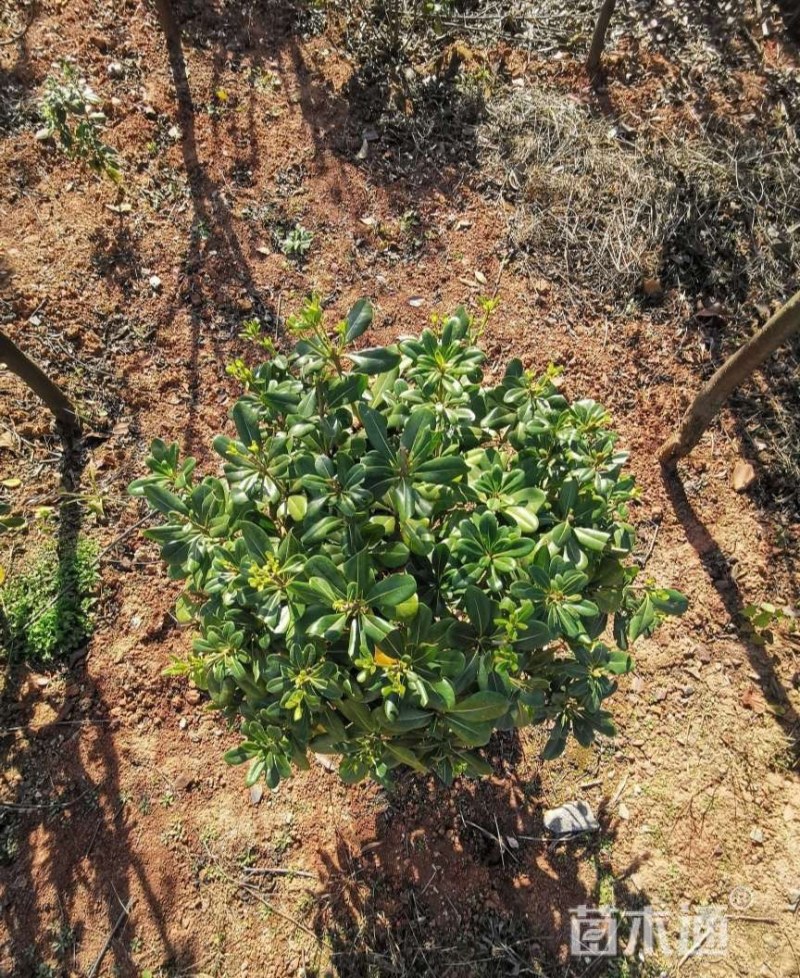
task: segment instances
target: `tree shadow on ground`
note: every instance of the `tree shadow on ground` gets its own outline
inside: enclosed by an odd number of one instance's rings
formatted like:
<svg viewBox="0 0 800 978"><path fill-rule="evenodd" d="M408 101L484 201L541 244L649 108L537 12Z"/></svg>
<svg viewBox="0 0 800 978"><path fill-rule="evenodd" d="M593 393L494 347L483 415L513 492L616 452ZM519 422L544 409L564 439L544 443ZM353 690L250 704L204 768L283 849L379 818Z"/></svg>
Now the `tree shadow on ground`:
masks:
<svg viewBox="0 0 800 978"><path fill-rule="evenodd" d="M750 493L761 511L785 526L790 526L800 513L800 336L795 335L757 369L730 398L729 410L734 422L732 431L743 457L753 465L757 477ZM733 327L725 317L705 316L697 317L685 327L699 337L706 352L694 382L698 390L749 337L762 327L767 317L764 309L758 323L750 325L746 332Z"/></svg>
<svg viewBox="0 0 800 978"><path fill-rule="evenodd" d="M721 548L692 506L680 475L664 473L664 481L666 490L678 518L683 526L687 539L697 553L702 565L725 607L738 639L745 651L765 698L775 708L769 711L784 732L795 766L800 760L800 717L791 702L768 647L754 643L746 628L742 613L745 603L735 575L735 562Z"/></svg>
<svg viewBox="0 0 800 978"><path fill-rule="evenodd" d="M204 233L191 235L182 265L182 278L175 306L166 319L185 311L190 323L189 416L185 434L188 450L199 450L197 427L199 404L201 346L210 345L222 381L222 366L230 357L230 339L243 313L260 318L262 325L276 334L281 332L280 287L261 287L253 267L253 248L248 247L234 221L232 200L237 185L249 185L268 161L263 160L270 147L259 142L255 117L260 110L255 82L274 76L293 93L314 148L309 165L319 172L326 171L331 153L354 163L379 95L374 78L368 83L357 71L340 94L307 63L297 33L308 8L293 3L202 4L194 0L158 0L156 6L160 27L164 35L177 110L181 148L193 212L193 226ZM372 154L376 165L365 163L372 179L395 182L402 170L411 176L415 193L439 189L452 194L453 176L445 172L430 142L411 153L406 142L397 147L404 166L386 167L385 148L370 135L367 144L381 150ZM249 71L252 84L244 102L228 112L225 101L200 107L198 92L192 89L186 55L192 47L212 51L212 93L224 92L224 76L226 71ZM459 101L449 86L455 83L455 61L452 71L443 73L434 101L439 111L452 116ZM230 140L241 150L226 173L221 173L212 153L223 125ZM334 172L330 195L335 204L348 196L341 176ZM224 334L211 322L221 313L233 324ZM469 139L462 131L458 141L462 158ZM394 187L390 193L407 198L408 188Z"/></svg>
<svg viewBox="0 0 800 978"><path fill-rule="evenodd" d="M795 44L800 48L800 8L795 0L777 0L777 5L781 12L786 32Z"/></svg>
<svg viewBox="0 0 800 978"><path fill-rule="evenodd" d="M722 4L715 0L692 0L665 5L657 0L636 0L626 9L620 7L617 18L626 20L639 27L648 34L653 44L673 53L701 40L715 51L723 63L734 68L747 68L757 54L757 48L761 35L761 24L754 18L750 25L742 14L748 5ZM784 22L781 35L788 44L797 43L797 10L794 0L779 0Z"/></svg>
<svg viewBox="0 0 800 978"><path fill-rule="evenodd" d="M584 974L590 961L569 956L571 911L612 902L620 910L636 911L650 904L646 893L637 890L631 878L639 864L622 868L613 865L614 822L609 813L599 811L600 831L554 845L544 830L539 776L523 781L516 772L522 752L517 735L498 734L488 749L496 775L481 781L459 780L451 787L410 774L400 774L376 820L374 838L355 842L340 836L336 852L322 852L324 892L318 906L315 930L332 948L332 974L342 978L364 978L375 975L469 978L516 975Z"/></svg>
<svg viewBox="0 0 800 978"><path fill-rule="evenodd" d="M760 509L787 523L794 522L800 513L800 335L796 335L771 357L749 381L732 396L730 405L735 421L736 433L747 457L756 470L757 480L752 491Z"/></svg>
<svg viewBox="0 0 800 978"><path fill-rule="evenodd" d="M102 691L87 668L90 634L82 635L83 642L65 663L38 663L24 660L18 652L27 645L25 632L11 643L7 622L0 620L0 644L5 645L5 679L0 700L0 756L3 760L0 811L0 910L6 935L0 942L0 973L16 976L75 973L78 952L84 960L87 940L91 940L98 975L110 965L122 978L138 978L140 971L130 954L130 923L143 913L153 919L167 958L190 967L195 957L188 947L177 947L168 939L167 922L177 892L157 897L149 881L152 871L134 853L133 836L134 824L121 789L121 764L115 742L115 725ZM56 547L59 582L72 582L82 531L81 476L88 458L83 443L66 439L62 444L60 498ZM107 930L102 934L85 932L86 908L101 906ZM82 596L60 588L56 618ZM55 620L52 627L59 634L69 634L74 622Z"/></svg>

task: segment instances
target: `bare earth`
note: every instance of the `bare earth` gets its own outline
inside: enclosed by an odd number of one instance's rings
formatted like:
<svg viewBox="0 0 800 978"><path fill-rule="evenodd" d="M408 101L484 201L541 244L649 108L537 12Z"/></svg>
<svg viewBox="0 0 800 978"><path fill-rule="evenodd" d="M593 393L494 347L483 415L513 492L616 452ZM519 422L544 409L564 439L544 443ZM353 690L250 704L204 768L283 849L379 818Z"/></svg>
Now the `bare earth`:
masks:
<svg viewBox="0 0 800 978"><path fill-rule="evenodd" d="M86 655L47 676L16 670L2 694L1 831L15 842L0 868L0 972L7 976L87 975L110 937L98 974L127 976L488 975L677 974L679 956L596 964L569 958L569 909L604 902L664 909L674 953L681 906L724 905L730 914L728 952L721 960L694 955L679 968L682 976L800 976L800 782L798 778L799 644L783 630L767 649L751 642L738 614L750 601L798 602L798 516L774 505L771 470L753 458L758 481L749 493L734 492L731 472L746 451L735 411L728 411L670 484L654 459L708 358L702 335L682 317L641 312L572 317L561 284L527 274L506 255L503 205L483 194L481 172L471 163L409 160L377 139L361 161L362 125L349 97L350 65L325 34L303 38L276 14L244 16L190 0L178 4L181 34L169 37L156 9L146 4L44 1L22 41L0 48L0 86L36 92L58 57L73 56L109 107L111 141L125 164L125 210L116 189L34 142L31 125L4 128L0 146L0 289L4 328L75 393L90 420L84 480L103 496L105 516L84 513L83 530L106 548L145 514L124 489L140 473L151 437L177 441L212 471L211 437L223 429L237 390L224 365L245 351L238 334L243 318L286 316L312 288L327 298L333 318L364 294L378 307L370 344L420 329L430 318L497 289L501 302L482 339L493 372L517 355L529 366L564 365L567 394L596 398L611 410L643 494L634 514L646 576L687 593L691 610L638 648L636 674L623 680L615 704L620 736L588 751L574 746L557 763L540 764L541 731L498 739L490 751L495 777L452 788L405 775L389 794L372 785L346 787L320 765L253 799L221 754L237 740L184 682L162 672L191 642L169 614L178 589L164 576L155 549L134 530L103 557L99 622ZM0 372L0 479L22 479L7 495L24 511L59 503L58 443L30 394L6 372ZM656 56L628 83L624 44L609 62L608 96L623 111L650 112L671 76ZM527 62L499 46L481 57L533 85L542 78L590 104L593 97L576 62ZM582 797L600 814L603 829L593 838L552 848L543 839L543 810ZM306 263L293 263L276 250L262 216L281 213L315 233ZM33 522L16 561L51 529ZM759 110L758 78L741 95ZM751 394L757 403L768 381L757 377ZM108 77L110 61L123 64L123 78Z"/></svg>

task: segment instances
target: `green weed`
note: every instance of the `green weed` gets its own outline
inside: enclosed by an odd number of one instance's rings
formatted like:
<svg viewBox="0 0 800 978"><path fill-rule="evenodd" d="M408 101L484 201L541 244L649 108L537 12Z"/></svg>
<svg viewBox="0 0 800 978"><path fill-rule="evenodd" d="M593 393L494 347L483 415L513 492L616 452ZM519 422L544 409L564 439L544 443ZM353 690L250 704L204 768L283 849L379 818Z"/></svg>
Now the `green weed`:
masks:
<svg viewBox="0 0 800 978"><path fill-rule="evenodd" d="M60 557L54 546L44 548L30 568L10 577L0 589L0 645L6 653L30 662L47 663L69 656L84 645L92 633L94 604L98 580L97 547L93 541L82 537L69 555Z"/></svg>

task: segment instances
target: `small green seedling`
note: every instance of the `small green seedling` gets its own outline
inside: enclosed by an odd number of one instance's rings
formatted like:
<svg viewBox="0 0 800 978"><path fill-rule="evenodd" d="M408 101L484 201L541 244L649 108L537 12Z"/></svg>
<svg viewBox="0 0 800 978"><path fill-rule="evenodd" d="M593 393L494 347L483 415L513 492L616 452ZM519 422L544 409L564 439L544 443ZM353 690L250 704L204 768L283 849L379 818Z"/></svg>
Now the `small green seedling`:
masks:
<svg viewBox="0 0 800 978"><path fill-rule="evenodd" d="M45 82L44 93L38 109L45 124L36 134L36 139L40 141L56 139L67 156L85 163L93 171L106 176L116 183L122 183L122 174L119 159L115 149L103 141L102 132L107 120L105 115L98 107L102 101L79 75L74 66L66 62L61 62L59 74L49 76Z"/></svg>
<svg viewBox="0 0 800 978"><path fill-rule="evenodd" d="M298 224L281 240L280 245L282 251L287 257L298 258L304 257L310 249L314 238L313 233L302 226Z"/></svg>
<svg viewBox="0 0 800 978"><path fill-rule="evenodd" d="M754 644L763 645L772 645L775 639L774 627L788 622L788 631L794 632L796 627L794 619L783 610L768 602L762 602L758 604L749 604L742 609L741 614L751 635L751 640Z"/></svg>

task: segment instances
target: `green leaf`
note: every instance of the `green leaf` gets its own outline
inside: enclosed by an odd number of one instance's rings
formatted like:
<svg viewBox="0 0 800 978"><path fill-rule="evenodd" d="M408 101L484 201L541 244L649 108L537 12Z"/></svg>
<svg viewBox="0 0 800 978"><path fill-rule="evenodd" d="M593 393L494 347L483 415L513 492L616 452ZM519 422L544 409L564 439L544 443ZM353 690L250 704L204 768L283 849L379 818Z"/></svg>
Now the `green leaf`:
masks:
<svg viewBox="0 0 800 978"><path fill-rule="evenodd" d="M426 434L432 432L435 418L434 412L427 408L417 408L412 413L405 424L402 431L400 442L409 452L411 452L418 437Z"/></svg>
<svg viewBox="0 0 800 978"><path fill-rule="evenodd" d="M400 354L384 347L364 350L357 353L353 352L348 353L348 356L353 363L355 372L369 375L383 373L391 370L400 363Z"/></svg>
<svg viewBox="0 0 800 978"><path fill-rule="evenodd" d="M685 613L688 607L688 600L685 595L676 590L670 589L654 589L649 592L649 596L653 606L656 610L662 614L669 615L681 615ZM770 606L761 606L766 608Z"/></svg>
<svg viewBox="0 0 800 978"><path fill-rule="evenodd" d="M386 421L378 412L364 405L360 410L361 419L371 445L385 458L392 458L394 454L388 440Z"/></svg>
<svg viewBox="0 0 800 978"><path fill-rule="evenodd" d="M456 756L466 764L466 774L471 777L486 777L490 776L494 773L490 764L472 752L462 752L456 751Z"/></svg>
<svg viewBox="0 0 800 978"><path fill-rule="evenodd" d="M455 706L456 700L455 692L451 683L444 679L431 683L431 688L442 700L446 710L451 710Z"/></svg>
<svg viewBox="0 0 800 978"><path fill-rule="evenodd" d="M377 721L382 729L398 734L407 734L413 730L422 729L428 726L432 716L432 712L411 707L404 707L390 721L383 711L377 711Z"/></svg>
<svg viewBox="0 0 800 978"><path fill-rule="evenodd" d="M466 746L482 746L489 742L493 728L491 722L479 723L456 714L446 714L445 721L447 726Z"/></svg>
<svg viewBox="0 0 800 978"><path fill-rule="evenodd" d="M369 775L369 767L364 761L356 757L346 757L340 762L339 773L344 783L349 784L354 784L363 780Z"/></svg>
<svg viewBox="0 0 800 978"><path fill-rule="evenodd" d="M249 760L251 755L241 745L227 751L224 755L224 759L226 763L232 766L239 765Z"/></svg>
<svg viewBox="0 0 800 978"><path fill-rule="evenodd" d="M253 406L246 401L240 400L234 407L231 414L235 424L240 441L248 448L253 445L260 449L262 442L258 414Z"/></svg>
<svg viewBox="0 0 800 978"><path fill-rule="evenodd" d="M598 552L603 551L607 544L610 538L610 534L593 528L573 526L573 531L576 538L580 544L588 549Z"/></svg>
<svg viewBox="0 0 800 978"><path fill-rule="evenodd" d="M366 596L367 602L373 606L395 608L411 598L416 592L417 585L415 578L408 574L394 574L386 577L376 583Z"/></svg>
<svg viewBox="0 0 800 978"><path fill-rule="evenodd" d="M330 539L331 535L340 530L343 524L342 520L336 517L329 516L315 522L302 534L301 539L304 546L309 546Z"/></svg>
<svg viewBox="0 0 800 978"><path fill-rule="evenodd" d="M376 728L376 724L372 717L370 710L365 704L353 699L345 699L335 704L339 712L347 719L363 730L372 732Z"/></svg>
<svg viewBox="0 0 800 978"><path fill-rule="evenodd" d="M419 481L438 485L449 484L467 473L468 469L464 458L453 456L434 458L422 463L414 469L414 478Z"/></svg>
<svg viewBox="0 0 800 978"><path fill-rule="evenodd" d="M264 774L266 763L263 758L258 758L253 763L248 771L245 783L247 787L252 787Z"/></svg>
<svg viewBox="0 0 800 978"><path fill-rule="evenodd" d="M368 380L365 375L353 374L342 378L332 383L328 391L326 400L328 408L337 408L344 405L352 404L360 400L368 385Z"/></svg>
<svg viewBox="0 0 800 978"><path fill-rule="evenodd" d="M523 533L533 533L539 528L539 520L537 515L528 508L519 506L512 506L504 509L503 512L508 515Z"/></svg>
<svg viewBox="0 0 800 978"><path fill-rule="evenodd" d="M468 585L465 592L464 601L465 609L470 621L475 628L479 636L487 635L492 629L494 609L493 603L486 593L473 585Z"/></svg>
<svg viewBox="0 0 800 978"><path fill-rule="evenodd" d="M624 651L616 650L612 650L609 655L609 661L606 668L609 673L617 675L625 674L633 670L633 660L631 656Z"/></svg>
<svg viewBox="0 0 800 978"><path fill-rule="evenodd" d="M268 556L272 554L272 549L270 543L270 539L261 527L249 521L243 521L240 525L243 538L248 551L259 563L265 563Z"/></svg>
<svg viewBox="0 0 800 978"><path fill-rule="evenodd" d="M290 495L286 501L287 511L290 517L296 522L302 522L306 515L308 502L305 495Z"/></svg>
<svg viewBox="0 0 800 978"><path fill-rule="evenodd" d="M550 760L554 759L562 754L566 746L569 731L569 727L557 722L552 729L542 753L543 760Z"/></svg>
<svg viewBox="0 0 800 978"><path fill-rule="evenodd" d="M455 704L448 713L448 717L457 714L461 720L469 722L481 722L494 720L502 716L508 711L510 704L506 697L499 693L486 690L475 693Z"/></svg>
<svg viewBox="0 0 800 978"><path fill-rule="evenodd" d="M406 622L414 618L417 614L419 607L419 598L416 591L411 597L394 606L393 611L395 619L400 622Z"/></svg>
<svg viewBox="0 0 800 978"><path fill-rule="evenodd" d="M152 507L158 511L166 515L175 512L185 516L188 515L188 509L183 501L177 496L162 485L152 483L144 486L143 490L145 497Z"/></svg>
<svg viewBox="0 0 800 978"><path fill-rule="evenodd" d="M411 768L419 773L427 773L427 768L416 756L413 751L406 747L399 744L388 741L384 743L386 749L395 759Z"/></svg>
<svg viewBox="0 0 800 978"><path fill-rule="evenodd" d="M373 318L373 310L371 304L365 297L356 302L348 314L346 322L346 328L344 336L344 340L345 344L349 344L359 337L368 329L372 322Z"/></svg>
<svg viewBox="0 0 800 978"><path fill-rule="evenodd" d="M562 484L558 496L558 504L561 515L565 517L574 507L577 501L578 495L578 484L573 478L567 478Z"/></svg>
<svg viewBox="0 0 800 978"><path fill-rule="evenodd" d="M638 637L646 633L656 620L656 612L649 594L645 596L638 609L631 618L628 625L627 634L629 642L635 642Z"/></svg>

